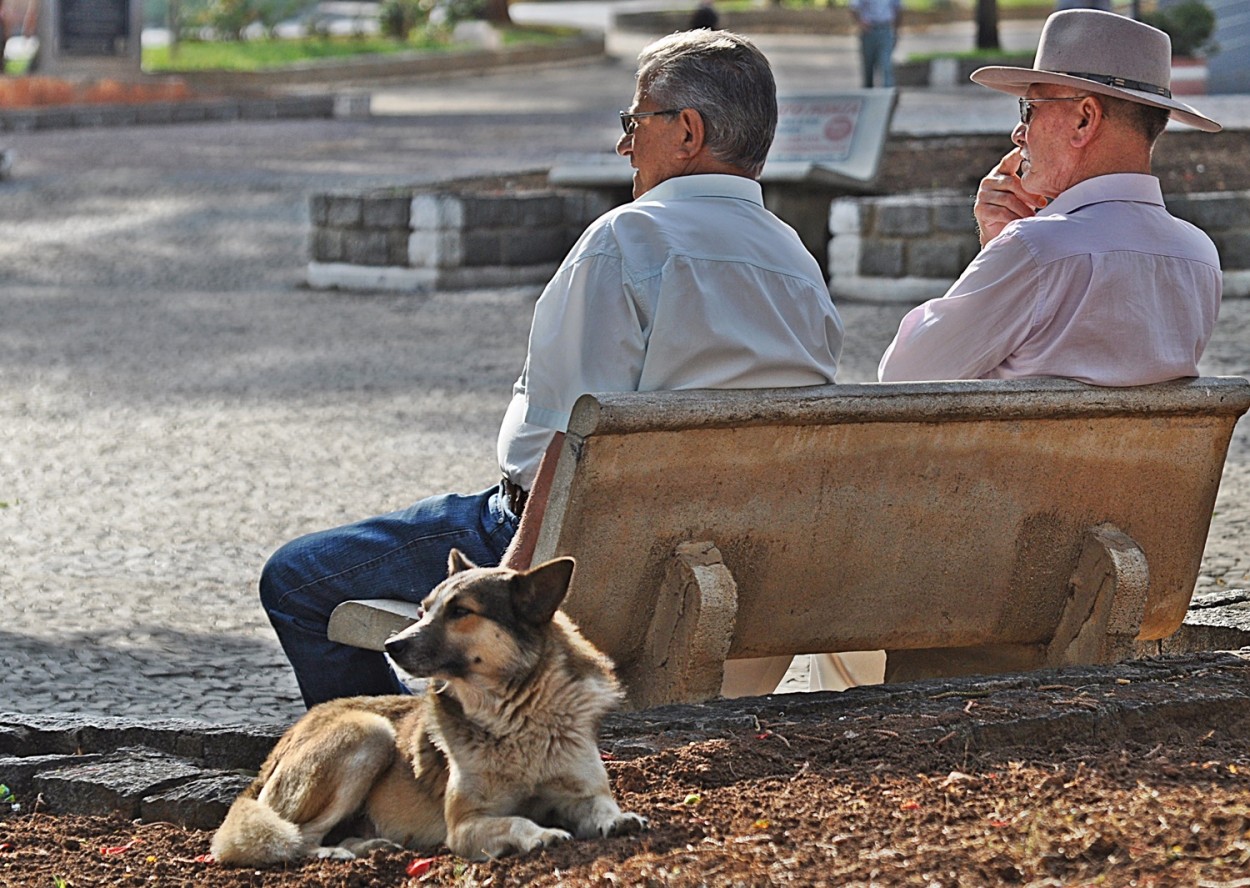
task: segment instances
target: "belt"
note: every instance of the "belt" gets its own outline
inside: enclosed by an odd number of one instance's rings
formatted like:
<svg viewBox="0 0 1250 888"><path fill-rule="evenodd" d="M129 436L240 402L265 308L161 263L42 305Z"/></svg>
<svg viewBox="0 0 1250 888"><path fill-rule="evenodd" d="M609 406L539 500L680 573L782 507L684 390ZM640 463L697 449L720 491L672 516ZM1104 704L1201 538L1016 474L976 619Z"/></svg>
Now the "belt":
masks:
<svg viewBox="0 0 1250 888"><path fill-rule="evenodd" d="M527 491L505 476L501 481L501 491L508 509L517 517L521 517L528 495Z"/></svg>

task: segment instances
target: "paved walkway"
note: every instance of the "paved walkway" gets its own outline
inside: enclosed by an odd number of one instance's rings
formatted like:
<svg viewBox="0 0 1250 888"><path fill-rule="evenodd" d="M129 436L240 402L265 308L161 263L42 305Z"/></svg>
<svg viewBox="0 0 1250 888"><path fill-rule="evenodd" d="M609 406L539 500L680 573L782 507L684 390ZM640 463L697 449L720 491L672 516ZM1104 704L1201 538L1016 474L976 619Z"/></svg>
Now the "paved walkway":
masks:
<svg viewBox="0 0 1250 888"><path fill-rule="evenodd" d="M377 93L375 118L33 132L4 138L17 157L13 180L0 184L0 623L0 710L199 718L227 722L285 722L300 711L293 680L255 600L255 578L267 554L291 536L408 503L430 492L481 487L493 481L493 435L521 362L535 287L426 295L351 295L304 290L308 195L335 187L400 184L545 167L558 155L603 149L617 138L616 112L632 92L632 63L608 63L395 86ZM1244 431L1234 445L1204 567L1204 585L1245 584L1250 566L1244 542L1250 508L1250 444ZM834 38L764 36L759 41L774 60L783 89L854 86L854 47ZM897 126L934 132L971 125L1007 132L1015 115L1010 99L973 91L904 93ZM902 309L847 304L846 382L869 379ZM1250 301L1227 304L1205 371L1250 375ZM613 34L611 45L628 59L644 37Z"/></svg>

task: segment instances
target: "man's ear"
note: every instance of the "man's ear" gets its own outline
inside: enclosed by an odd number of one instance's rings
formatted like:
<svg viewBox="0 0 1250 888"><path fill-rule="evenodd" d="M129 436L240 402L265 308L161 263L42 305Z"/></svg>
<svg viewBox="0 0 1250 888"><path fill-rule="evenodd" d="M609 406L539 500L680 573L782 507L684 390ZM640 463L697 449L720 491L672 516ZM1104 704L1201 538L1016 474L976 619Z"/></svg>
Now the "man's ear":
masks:
<svg viewBox="0 0 1250 888"><path fill-rule="evenodd" d="M681 156L691 158L699 154L703 149L705 143L706 133L703 117L700 112L692 108L683 108L680 113L678 119L682 129L682 138L678 151Z"/></svg>
<svg viewBox="0 0 1250 888"><path fill-rule="evenodd" d="M1100 129L1105 119L1105 113L1102 103L1092 95L1079 102L1078 109L1081 115L1079 119L1071 141L1072 147L1084 147Z"/></svg>

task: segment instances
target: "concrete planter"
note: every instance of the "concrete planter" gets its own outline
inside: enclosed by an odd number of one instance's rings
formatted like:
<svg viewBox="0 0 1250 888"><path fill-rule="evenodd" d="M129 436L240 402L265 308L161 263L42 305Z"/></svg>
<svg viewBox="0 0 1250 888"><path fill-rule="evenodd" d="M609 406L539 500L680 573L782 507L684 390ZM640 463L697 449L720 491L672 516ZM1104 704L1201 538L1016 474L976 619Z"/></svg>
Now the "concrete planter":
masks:
<svg viewBox="0 0 1250 888"><path fill-rule="evenodd" d="M1206 60L1199 58L1175 57L1172 60L1172 74L1171 89L1174 96L1198 96L1207 94L1208 69Z"/></svg>
<svg viewBox="0 0 1250 888"><path fill-rule="evenodd" d="M970 79L972 72L987 65L1002 65L1032 67L1034 56L1030 53L972 59L945 57L897 63L895 67L895 78L897 86L932 87L975 86Z"/></svg>
<svg viewBox="0 0 1250 888"><path fill-rule="evenodd" d="M393 189L361 193L316 194L311 198L311 259L307 271L309 285L317 289L417 291L541 283L548 280L583 229L611 206L595 192L547 187L542 173L502 180L474 180L423 189Z"/></svg>

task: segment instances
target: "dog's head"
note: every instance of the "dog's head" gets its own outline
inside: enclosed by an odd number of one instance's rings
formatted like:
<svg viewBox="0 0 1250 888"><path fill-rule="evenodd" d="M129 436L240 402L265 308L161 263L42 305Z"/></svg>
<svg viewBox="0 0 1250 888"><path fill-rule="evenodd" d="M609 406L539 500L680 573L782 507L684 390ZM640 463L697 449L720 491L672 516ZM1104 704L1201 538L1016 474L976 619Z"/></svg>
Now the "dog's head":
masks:
<svg viewBox="0 0 1250 888"><path fill-rule="evenodd" d="M541 655L544 637L568 589L574 566L573 558L558 558L526 571L477 567L455 548L449 553L449 576L423 600L421 620L386 641L386 651L398 666L413 676L491 686L508 683L529 673Z"/></svg>

